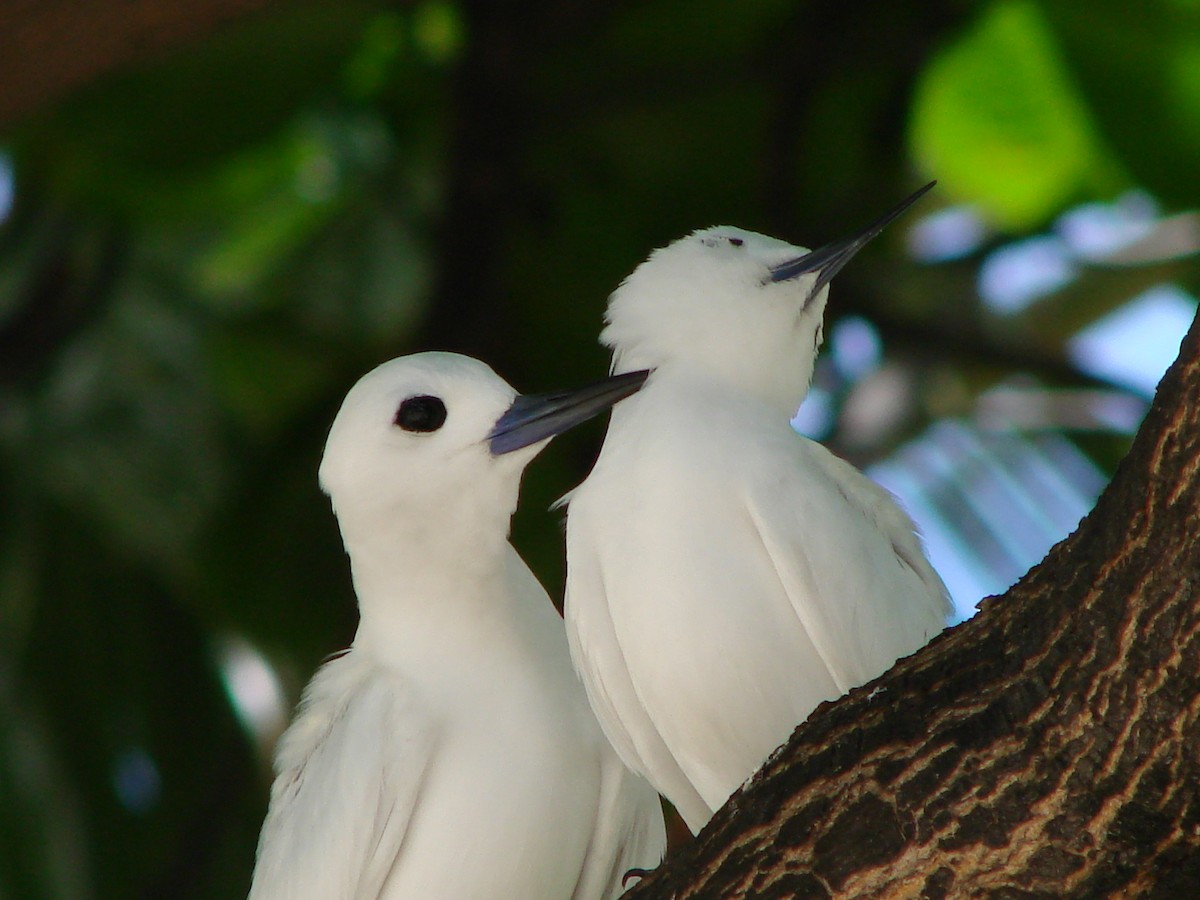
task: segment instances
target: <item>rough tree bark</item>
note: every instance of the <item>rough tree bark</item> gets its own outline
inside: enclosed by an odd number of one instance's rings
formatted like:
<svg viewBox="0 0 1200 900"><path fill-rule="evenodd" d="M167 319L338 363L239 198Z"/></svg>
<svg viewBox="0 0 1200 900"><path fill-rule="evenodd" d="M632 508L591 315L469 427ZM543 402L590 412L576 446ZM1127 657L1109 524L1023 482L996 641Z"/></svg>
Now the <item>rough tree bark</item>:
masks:
<svg viewBox="0 0 1200 900"><path fill-rule="evenodd" d="M978 616L946 633L877 680L816 711L754 779L722 808L694 843L631 891L630 900L661 898L922 897L1200 897L1200 324L1194 323L1127 457L1090 516L1007 594L984 603Z"/></svg>

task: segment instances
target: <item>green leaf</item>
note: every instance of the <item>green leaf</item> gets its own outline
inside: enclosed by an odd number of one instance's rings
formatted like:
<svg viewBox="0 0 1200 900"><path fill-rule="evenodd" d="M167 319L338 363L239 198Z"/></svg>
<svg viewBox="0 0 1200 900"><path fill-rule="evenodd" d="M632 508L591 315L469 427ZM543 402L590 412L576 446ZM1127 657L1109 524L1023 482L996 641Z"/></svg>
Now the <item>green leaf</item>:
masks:
<svg viewBox="0 0 1200 900"><path fill-rule="evenodd" d="M1195 164L1200 154L1200 5L1193 0L1152 0L1132 6L1122 0L1098 0L1084 4L1060 0L1045 0L1046 17L1090 107L1097 127L1139 185L1148 189L1170 207L1192 208L1200 195L1200 168Z"/></svg>
<svg viewBox="0 0 1200 900"><path fill-rule="evenodd" d="M909 135L910 151L923 169L941 181L945 195L976 204L1001 225L1016 229L1030 228L1056 213L1074 196L1100 183L1103 171L1109 167L1086 106L1073 85L1040 9L1028 0L1002 0L989 6L972 27L930 61L916 88Z"/></svg>

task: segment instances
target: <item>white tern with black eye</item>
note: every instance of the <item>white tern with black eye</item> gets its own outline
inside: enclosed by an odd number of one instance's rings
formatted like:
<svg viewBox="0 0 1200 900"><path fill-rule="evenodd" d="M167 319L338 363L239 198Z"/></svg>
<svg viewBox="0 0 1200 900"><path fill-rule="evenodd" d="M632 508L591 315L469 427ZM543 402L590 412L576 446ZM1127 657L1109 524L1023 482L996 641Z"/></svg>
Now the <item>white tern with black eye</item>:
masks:
<svg viewBox="0 0 1200 900"><path fill-rule="evenodd" d="M611 296L601 340L613 349L613 372L653 369L643 390L615 410L599 459L589 477L568 498L566 620L572 655L598 717L624 761L666 795L696 832L813 709L882 673L899 657L912 653L944 627L949 605L945 587L926 557L912 522L888 493L818 444L795 433L789 422L808 389L821 336L829 280L861 247L914 201L927 187L853 237L809 252L776 239L730 227L704 229L654 252Z"/></svg>
<svg viewBox="0 0 1200 900"><path fill-rule="evenodd" d="M636 372L573 392L521 398L484 363L449 353L424 353L384 363L351 388L330 430L319 481L332 500L351 566L361 619L352 648L325 664L309 683L295 720L281 739L268 812L260 839L250 900L374 900L378 898L526 898L587 900L619 896L625 871L656 866L665 850L664 827L657 794L624 766L603 735L572 668L562 624L548 597L506 538L523 469L550 437L637 390L645 376Z"/></svg>

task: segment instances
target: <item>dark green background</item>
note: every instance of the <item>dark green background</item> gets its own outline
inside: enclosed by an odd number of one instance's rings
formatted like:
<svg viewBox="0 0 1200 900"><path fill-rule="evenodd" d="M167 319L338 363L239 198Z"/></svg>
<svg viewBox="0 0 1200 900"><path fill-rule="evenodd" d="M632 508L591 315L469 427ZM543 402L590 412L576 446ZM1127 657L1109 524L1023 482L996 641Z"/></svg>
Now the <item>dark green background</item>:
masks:
<svg viewBox="0 0 1200 900"><path fill-rule="evenodd" d="M1000 319L979 305L973 283L984 250L1045 228L1068 206L1143 186L1171 213L1192 208L1200 194L1200 4L1192 0L1001 0L997 2L671 2L584 4L284 3L165 59L108 77L14 125L2 139L15 177L15 205L0 234L0 897L233 897L245 895L269 780L269 753L240 726L220 677L221 649L245 640L274 665L292 703L320 659L352 639L356 611L336 526L314 477L326 429L346 389L374 363L418 349L450 349L483 357L520 390L539 391L595 380L607 365L596 339L606 295L650 250L698 227L729 222L812 246L847 234L932 176L942 182L921 209L975 202L995 228L986 248L950 265L907 263L901 226L886 234L837 280L828 315L861 314L880 327L888 359L909 371L918 389L900 424L874 447L842 448L861 464L880 457L939 415L964 414L980 391L1021 371L1053 387L1095 386L1065 360L1062 342L1083 326L1164 277L1200 288L1195 266L1185 262L1093 272L1025 314ZM561 532L547 505L583 477L602 431L597 424L557 442L529 470L513 539L554 596L562 587ZM1124 452L1120 438L1080 437L1106 471ZM120 778L140 787L121 801Z"/></svg>

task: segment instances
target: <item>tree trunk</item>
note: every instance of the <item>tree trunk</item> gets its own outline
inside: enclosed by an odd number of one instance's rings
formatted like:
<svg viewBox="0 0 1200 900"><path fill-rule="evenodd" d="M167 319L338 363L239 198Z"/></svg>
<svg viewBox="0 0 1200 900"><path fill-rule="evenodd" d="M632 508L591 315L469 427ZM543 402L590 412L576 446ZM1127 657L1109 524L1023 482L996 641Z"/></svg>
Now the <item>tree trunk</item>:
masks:
<svg viewBox="0 0 1200 900"><path fill-rule="evenodd" d="M628 898L772 898L850 896L858 898L1200 896L1200 371L1200 325L1194 323L1128 455L1090 516L1004 596L986 601L977 616L944 634L875 681L815 711L744 789L735 794L695 841L631 891Z"/></svg>

